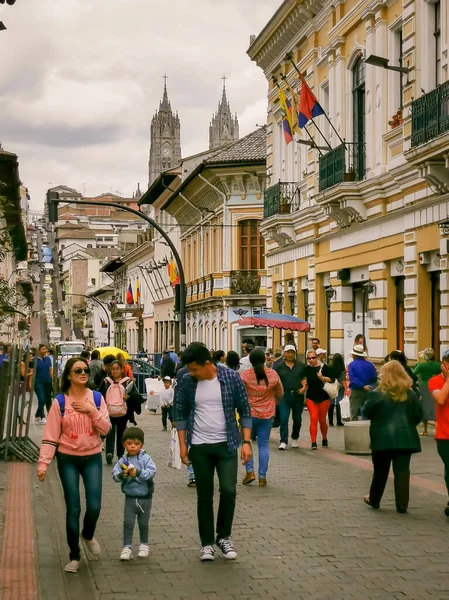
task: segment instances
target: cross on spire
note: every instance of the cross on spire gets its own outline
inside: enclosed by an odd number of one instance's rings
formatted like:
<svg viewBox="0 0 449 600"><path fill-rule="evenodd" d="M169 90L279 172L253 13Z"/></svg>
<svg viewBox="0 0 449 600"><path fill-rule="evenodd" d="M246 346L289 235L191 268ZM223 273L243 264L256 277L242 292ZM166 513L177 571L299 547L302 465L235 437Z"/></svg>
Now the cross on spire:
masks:
<svg viewBox="0 0 449 600"><path fill-rule="evenodd" d="M164 86L166 86L168 77L169 76L165 75L163 76L164 82Z"/></svg>
<svg viewBox="0 0 449 600"><path fill-rule="evenodd" d="M226 83L227 77L225 76L222 77L223 83L223 88L227 87L226 86Z"/></svg>

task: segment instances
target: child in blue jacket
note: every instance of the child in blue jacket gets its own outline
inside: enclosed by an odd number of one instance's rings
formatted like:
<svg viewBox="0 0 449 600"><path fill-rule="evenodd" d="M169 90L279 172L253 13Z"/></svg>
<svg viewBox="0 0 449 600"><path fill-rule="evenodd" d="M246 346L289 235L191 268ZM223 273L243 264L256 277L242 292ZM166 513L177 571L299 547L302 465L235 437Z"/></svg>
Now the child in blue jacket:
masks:
<svg viewBox="0 0 449 600"><path fill-rule="evenodd" d="M112 474L114 480L121 483L122 490L125 495L124 516L124 547L120 555L120 560L129 560L133 559L132 548L133 533L136 519L138 523L140 535L140 544L138 557L144 558L149 556L149 525L154 487L153 479L156 473L156 467L150 456L143 450L144 438L144 431L137 427L129 427L123 434L122 441L125 451L124 455L119 459L113 469Z"/></svg>

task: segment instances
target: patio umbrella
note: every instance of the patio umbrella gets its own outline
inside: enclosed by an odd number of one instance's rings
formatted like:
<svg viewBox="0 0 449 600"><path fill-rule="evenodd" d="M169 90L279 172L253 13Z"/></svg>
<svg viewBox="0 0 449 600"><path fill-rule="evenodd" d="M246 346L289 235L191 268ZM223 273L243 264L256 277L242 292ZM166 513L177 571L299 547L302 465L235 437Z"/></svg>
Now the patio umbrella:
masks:
<svg viewBox="0 0 449 600"><path fill-rule="evenodd" d="M310 331L310 325L308 322L291 315L275 313L262 313L252 316L239 318L239 325L249 325L261 327L272 327L280 329L288 329L294 331L301 331L306 332Z"/></svg>
<svg viewBox="0 0 449 600"><path fill-rule="evenodd" d="M116 357L118 353L122 353L125 358L125 359L129 359L130 355L125 351L116 347L100 347L95 349L100 353L100 358L103 359L106 355L111 354L115 355Z"/></svg>

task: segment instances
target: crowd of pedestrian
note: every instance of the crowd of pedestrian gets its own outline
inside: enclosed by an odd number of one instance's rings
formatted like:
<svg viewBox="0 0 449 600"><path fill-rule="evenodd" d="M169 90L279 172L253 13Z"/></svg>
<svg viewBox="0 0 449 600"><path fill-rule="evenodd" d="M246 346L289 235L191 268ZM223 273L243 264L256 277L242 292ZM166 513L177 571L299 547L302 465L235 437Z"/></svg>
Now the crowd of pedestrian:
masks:
<svg viewBox="0 0 449 600"><path fill-rule="evenodd" d="M397 512L407 513L410 493L410 463L413 454L422 451L417 425L423 423L422 435L428 435L429 422L435 421L437 448L445 469L445 480L449 497L449 351L443 354L441 363L435 360L434 350L427 348L419 355L421 360L412 371L403 352L395 350L388 355L379 371L369 359L366 341L360 336L355 341L348 365L340 354L334 354L331 361L317 338L312 339L311 348L305 352L306 364L300 359L293 339L278 351L257 347L251 339L244 340L241 357L236 351L211 351L203 343L193 342L178 356L172 347L163 352L160 366L162 427L167 431L169 422L178 437L180 459L187 468L189 487L196 487L198 523L202 561L214 560L216 547L226 559L236 559L237 552L231 538L236 499L239 459L246 470L241 484L249 485L257 480L259 487L267 486L272 429L279 423L279 451L299 448L303 411L309 411L310 450L317 450L319 429L323 448L329 447L328 426L342 426L345 418L369 420L373 473L371 488L363 500L372 508L379 509L392 465ZM148 525L150 517L156 467L144 448L144 432L135 424L143 402L132 376L128 376L125 357L110 355L101 360L98 353L68 360L61 381L61 393L48 404L43 385L53 374L43 346L38 348L35 367L39 374L38 412L49 411L44 431L37 476L43 481L48 466L55 455L67 506L67 537L71 556L66 571L77 572L80 563L79 530L80 513L79 478L83 479L86 492L86 509L81 536L91 554L99 555L101 550L93 535L101 507L102 449L104 445L106 462L112 465L115 451L117 460L112 473L125 495L124 516L124 542L120 560L131 560L133 530L137 519L140 535L139 557L148 557ZM215 473L218 477L220 497L215 526L213 504ZM349 415L342 416L341 402L349 398ZM252 452L252 441L258 444L257 464ZM444 512L449 517L449 501ZM293 427L289 432L290 415Z"/></svg>

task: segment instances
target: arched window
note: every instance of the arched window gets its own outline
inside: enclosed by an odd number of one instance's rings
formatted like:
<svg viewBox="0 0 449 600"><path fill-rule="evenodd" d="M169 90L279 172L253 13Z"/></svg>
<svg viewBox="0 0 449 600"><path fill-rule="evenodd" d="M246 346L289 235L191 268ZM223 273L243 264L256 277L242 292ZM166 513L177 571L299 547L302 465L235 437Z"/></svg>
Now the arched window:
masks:
<svg viewBox="0 0 449 600"><path fill-rule="evenodd" d="M248 219L239 222L238 226L239 238L239 269L246 270L256 270L265 268L264 246L264 242L259 230L259 221L255 219Z"/></svg>
<svg viewBox="0 0 449 600"><path fill-rule="evenodd" d="M353 140L354 144L353 149L353 166L355 170L357 179L362 179L365 174L365 82L365 64L362 58L359 56L352 70L353 78L352 92L353 98Z"/></svg>

